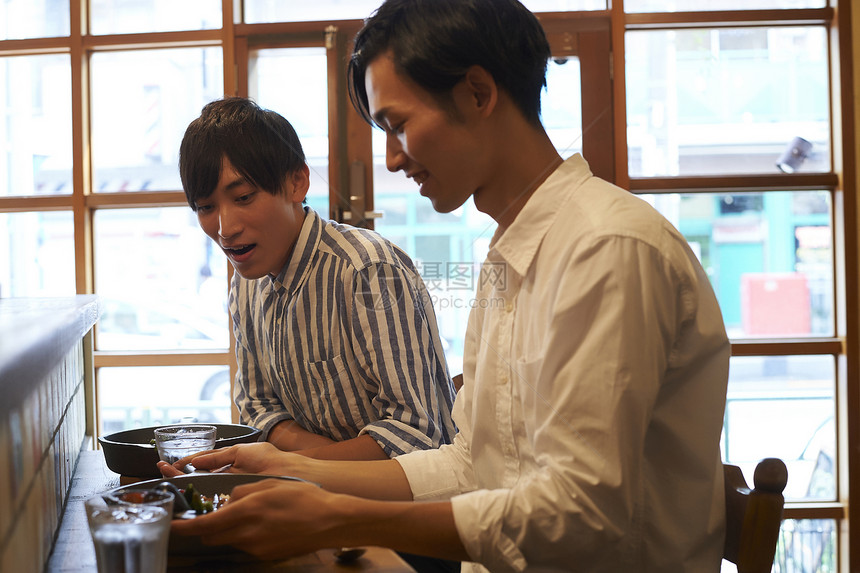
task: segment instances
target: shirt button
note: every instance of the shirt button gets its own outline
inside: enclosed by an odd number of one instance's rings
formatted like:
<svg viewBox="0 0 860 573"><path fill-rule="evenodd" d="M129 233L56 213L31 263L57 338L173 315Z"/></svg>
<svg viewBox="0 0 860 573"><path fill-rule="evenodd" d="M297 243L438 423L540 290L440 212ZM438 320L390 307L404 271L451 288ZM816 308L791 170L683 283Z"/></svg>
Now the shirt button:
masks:
<svg viewBox="0 0 860 573"><path fill-rule="evenodd" d="M505 307L507 312L509 313L513 311L514 307L513 303L509 302L508 302Z"/></svg>

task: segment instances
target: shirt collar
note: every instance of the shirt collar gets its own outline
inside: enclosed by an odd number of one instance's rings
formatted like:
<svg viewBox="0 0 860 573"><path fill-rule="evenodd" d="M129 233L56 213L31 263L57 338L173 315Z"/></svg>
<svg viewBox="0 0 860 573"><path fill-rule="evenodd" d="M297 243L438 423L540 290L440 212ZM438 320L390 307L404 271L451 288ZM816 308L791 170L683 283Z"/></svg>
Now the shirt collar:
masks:
<svg viewBox="0 0 860 573"><path fill-rule="evenodd" d="M510 226L505 229L498 227L490 244L491 254L494 250L520 277L526 274L544 237L554 222L563 205L571 196L573 191L592 175L587 163L580 154L575 154L562 163L534 192Z"/></svg>
<svg viewBox="0 0 860 573"><path fill-rule="evenodd" d="M305 216L302 227L287 262L277 276L272 279L273 284L276 289L285 289L290 293L295 292L309 271L311 260L317 250L321 238L322 228L322 222L318 214L311 207L304 206Z"/></svg>

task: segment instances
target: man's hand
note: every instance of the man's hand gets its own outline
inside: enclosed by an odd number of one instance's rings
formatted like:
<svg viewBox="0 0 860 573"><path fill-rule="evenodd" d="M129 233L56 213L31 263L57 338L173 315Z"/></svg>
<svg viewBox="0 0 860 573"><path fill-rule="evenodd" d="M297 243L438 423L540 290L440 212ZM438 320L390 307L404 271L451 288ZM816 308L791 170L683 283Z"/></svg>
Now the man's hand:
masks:
<svg viewBox="0 0 860 573"><path fill-rule="evenodd" d="M273 445L267 442L259 442L252 444L240 444L225 448L201 452L182 458L171 465L164 462L159 462L158 467L164 477L174 477L180 475L184 475L181 469L190 463L197 469L225 473L253 473L275 475L293 475L293 471L305 457L280 451Z"/></svg>
<svg viewBox="0 0 860 573"><path fill-rule="evenodd" d="M205 545L231 545L262 559L280 559L309 553L323 548L371 545L384 546L403 551L458 560L469 559L456 530L450 504L446 502L407 503L371 501L352 496L332 493L308 483L271 479L239 486L232 489L230 501L218 510L187 520L173 520L171 530L178 535L199 535Z"/></svg>
<svg viewBox="0 0 860 573"><path fill-rule="evenodd" d="M247 473L297 477L319 485L329 491L380 500L403 501L412 500L412 493L407 479L399 463L390 459L370 461L343 461L321 460L290 452L283 452L268 442L241 444L191 455L177 461L172 466L160 461L158 466L163 476L170 477L182 475L181 469L190 463L198 470L220 473Z"/></svg>
<svg viewBox="0 0 860 573"><path fill-rule="evenodd" d="M163 461L157 462L157 466L161 473L163 477L168 478L180 476L185 475L184 472L176 468L170 464Z"/></svg>
<svg viewBox="0 0 860 573"><path fill-rule="evenodd" d="M338 547L346 542L339 539L339 521L332 509L338 507L335 498L358 500L330 493L310 484L272 479L235 487L232 491L229 503L216 511L188 520L173 520L171 530L180 535L200 535L203 543L207 545L231 545L262 559L279 559L309 553L325 547Z"/></svg>

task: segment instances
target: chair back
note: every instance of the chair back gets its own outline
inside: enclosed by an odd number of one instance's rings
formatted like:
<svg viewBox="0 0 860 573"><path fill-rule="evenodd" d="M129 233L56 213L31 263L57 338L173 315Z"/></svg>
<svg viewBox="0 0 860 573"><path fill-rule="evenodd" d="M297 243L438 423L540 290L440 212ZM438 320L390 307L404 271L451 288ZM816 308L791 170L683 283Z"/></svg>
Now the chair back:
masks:
<svg viewBox="0 0 860 573"><path fill-rule="evenodd" d="M456 392L460 392L459 391L463 384L463 377L462 373L455 375L452 379L453 384L455 391Z"/></svg>
<svg viewBox="0 0 860 573"><path fill-rule="evenodd" d="M731 465L724 464L726 516L726 535L723 558L737 565L738 573L771 573L782 518L784 503L783 491L786 485L788 473L784 462L777 458L767 458L758 463L754 473L754 490L749 488L739 467Z"/></svg>

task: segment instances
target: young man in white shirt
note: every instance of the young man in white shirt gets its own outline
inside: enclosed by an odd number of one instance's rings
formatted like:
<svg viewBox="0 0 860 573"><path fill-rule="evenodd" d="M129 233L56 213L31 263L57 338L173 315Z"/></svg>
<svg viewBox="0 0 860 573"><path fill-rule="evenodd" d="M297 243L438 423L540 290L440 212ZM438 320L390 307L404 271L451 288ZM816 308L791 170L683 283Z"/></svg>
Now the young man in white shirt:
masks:
<svg viewBox="0 0 860 573"><path fill-rule="evenodd" d="M350 93L359 112L387 133L387 167L412 178L437 211L449 212L469 199L498 222L477 292L478 302L470 315L464 355L464 383L453 408L458 431L453 444L380 462L337 463L276 454L264 445L239 447L194 458L195 467L294 475L322 484L322 488L269 482L243 488L235 502L216 513L175 525L176 532L202 535L208 542L233 544L260 556L285 556L333 546L380 545L408 552L464 561L464 571L716 572L720 569L724 529L723 481L719 447L730 350L717 301L701 266L678 231L642 200L592 175L581 155L562 160L540 123L540 97L550 47L536 18L515 0L387 0L358 33L350 66Z"/></svg>

